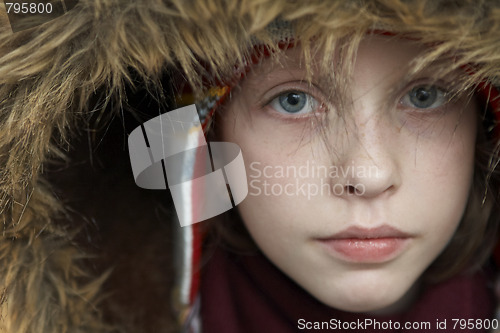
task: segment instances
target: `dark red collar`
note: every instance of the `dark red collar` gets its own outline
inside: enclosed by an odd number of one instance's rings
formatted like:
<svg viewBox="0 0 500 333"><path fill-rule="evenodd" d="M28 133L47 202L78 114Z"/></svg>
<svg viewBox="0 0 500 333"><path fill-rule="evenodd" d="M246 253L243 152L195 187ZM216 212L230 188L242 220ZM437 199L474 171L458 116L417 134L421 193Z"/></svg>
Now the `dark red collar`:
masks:
<svg viewBox="0 0 500 333"><path fill-rule="evenodd" d="M438 332L452 331L454 319L482 319L491 318L493 311L492 291L488 286L486 274L480 273L470 276L459 276L442 283L426 288L409 310L402 314L387 316L372 316L364 314L343 312L326 306L315 299L280 271L262 255L246 256L236 256L218 248L202 271L201 300L203 333L278 332L283 333L300 331L300 328L324 322L331 324L347 322L356 323L377 322L381 325L398 322L402 324L428 322L432 328L415 331ZM390 329L386 326L381 328L364 326L347 332L396 332L405 330ZM315 329L314 332L343 332L339 329ZM438 322L447 324L446 330L435 328Z"/></svg>

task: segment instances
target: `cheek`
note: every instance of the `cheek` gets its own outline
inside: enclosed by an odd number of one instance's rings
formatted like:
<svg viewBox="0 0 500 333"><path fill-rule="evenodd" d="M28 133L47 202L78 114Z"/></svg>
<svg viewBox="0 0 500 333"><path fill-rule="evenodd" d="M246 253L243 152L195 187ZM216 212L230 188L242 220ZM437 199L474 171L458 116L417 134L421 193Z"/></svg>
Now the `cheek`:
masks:
<svg viewBox="0 0 500 333"><path fill-rule="evenodd" d="M288 236L299 234L304 226L299 220L299 211L307 214L306 218L313 218L314 214L309 210L310 202L297 195L296 179L287 175L285 167L305 165L310 158L312 146L311 141L300 147L301 138L282 133L294 129L288 128L277 129L270 126L270 122L261 121L258 117L251 117L243 107L239 112L232 112L237 106L233 104L226 117L219 122L221 139L225 141L234 142L240 146L245 163L249 190L248 196L238 207L242 220L255 241L264 252L268 248L282 249L285 245ZM276 242L276 235L280 235L281 242ZM277 251L281 253L288 253L285 251ZM280 170L284 171L280 175Z"/></svg>
<svg viewBox="0 0 500 333"><path fill-rule="evenodd" d="M462 202L467 198L472 182L474 167L477 127L475 108L470 107L459 119L449 121L449 130L442 133L434 142L430 142L423 149L428 151L426 161L422 162L427 166L422 169L428 177L428 182L433 182L435 191L446 195L441 197L441 202Z"/></svg>
<svg viewBox="0 0 500 333"><path fill-rule="evenodd" d="M267 145L261 145L254 142L250 143L239 140L243 154L246 167L249 190L248 196L238 207L245 224L254 238L259 239L267 235L272 236L273 232L278 232L282 235L296 232L300 227L297 211L312 213L308 209L310 202L300 194L301 180L291 177L287 173L286 168L291 167L297 169L297 166L305 165L308 157L300 151L288 152L281 149L274 149ZM307 183L301 189L306 193Z"/></svg>
<svg viewBox="0 0 500 333"><path fill-rule="evenodd" d="M476 109L471 107L463 113L460 119L454 117L448 121L448 126L437 136L428 141L423 140L415 146L417 151L414 155L414 160L407 163L412 167L408 167L405 176L409 201L413 199L413 203L409 205L418 218L424 225L430 238L434 238L437 242L441 242L444 246L451 237L462 218L470 193L474 172L476 132Z"/></svg>

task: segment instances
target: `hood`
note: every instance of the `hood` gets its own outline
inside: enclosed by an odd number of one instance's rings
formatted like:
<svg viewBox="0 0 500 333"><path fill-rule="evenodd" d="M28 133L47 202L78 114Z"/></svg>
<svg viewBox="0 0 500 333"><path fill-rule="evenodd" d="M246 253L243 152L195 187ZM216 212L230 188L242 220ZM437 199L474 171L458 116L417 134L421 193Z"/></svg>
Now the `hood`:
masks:
<svg viewBox="0 0 500 333"><path fill-rule="evenodd" d="M95 332L107 330L94 306L99 298L98 291L103 278L90 278L81 269L82 252L72 241L76 229L65 218L65 203L55 195L44 171L53 161L64 161L75 142L88 132L102 127L114 117L119 117L128 111L130 92L142 89L159 105L168 104L171 99L164 78L172 73L193 91L199 100L207 87L234 75L235 66L244 66L255 44L267 45L272 52L280 52L273 42L281 38L273 27L273 22L287 22L293 32L293 38L301 41L307 56L313 48L311 41L327 50L334 44L332 39L357 41L368 31L397 32L434 46L420 64L428 63L448 53L456 58L455 67L472 65L469 83L485 81L496 85L500 84L500 2L491 0L424 1L382 0L351 1L221 0L81 0L65 14L32 28L13 33L4 12L1 18L0 49L0 210L3 227L0 257L2 295L0 327L8 332ZM175 89L182 89L177 81L170 79Z"/></svg>

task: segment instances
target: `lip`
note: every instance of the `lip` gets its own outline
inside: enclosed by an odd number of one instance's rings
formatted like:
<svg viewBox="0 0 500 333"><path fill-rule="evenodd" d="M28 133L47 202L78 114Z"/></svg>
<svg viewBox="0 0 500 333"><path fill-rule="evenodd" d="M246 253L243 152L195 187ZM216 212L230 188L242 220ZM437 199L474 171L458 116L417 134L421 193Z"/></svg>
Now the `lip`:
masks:
<svg viewBox="0 0 500 333"><path fill-rule="evenodd" d="M406 249L413 237L412 235L401 231L393 227L386 225L374 228L365 228L356 226L352 226L327 238L318 238L317 240L327 251L327 252L335 257L345 261L357 263L383 263L394 259Z"/></svg>

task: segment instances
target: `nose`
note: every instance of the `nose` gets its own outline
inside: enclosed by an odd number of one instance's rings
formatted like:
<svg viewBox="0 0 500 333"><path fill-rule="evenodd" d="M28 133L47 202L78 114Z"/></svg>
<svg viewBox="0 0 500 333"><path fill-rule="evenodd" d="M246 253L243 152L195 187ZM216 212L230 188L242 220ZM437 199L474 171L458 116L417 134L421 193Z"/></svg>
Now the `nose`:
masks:
<svg viewBox="0 0 500 333"><path fill-rule="evenodd" d="M343 188L342 193L336 191L335 195L344 197L373 198L385 195L389 195L397 190L401 182L401 176L398 162L400 153L397 147L397 140L391 129L390 122L382 116L373 113L362 120L362 116L353 115L350 128L346 132L341 151L336 154L334 163L339 171L337 180L332 179L334 188Z"/></svg>

